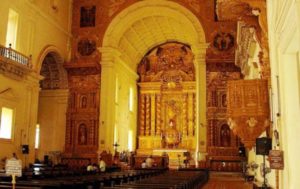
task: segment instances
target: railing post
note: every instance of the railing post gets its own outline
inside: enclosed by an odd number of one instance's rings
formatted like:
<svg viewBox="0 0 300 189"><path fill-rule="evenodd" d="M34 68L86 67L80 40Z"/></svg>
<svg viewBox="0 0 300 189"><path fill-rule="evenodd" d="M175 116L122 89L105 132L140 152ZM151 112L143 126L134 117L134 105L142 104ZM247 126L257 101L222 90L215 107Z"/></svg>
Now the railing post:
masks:
<svg viewBox="0 0 300 189"><path fill-rule="evenodd" d="M32 54L30 54L28 59L27 60L27 66L30 68L32 68Z"/></svg>

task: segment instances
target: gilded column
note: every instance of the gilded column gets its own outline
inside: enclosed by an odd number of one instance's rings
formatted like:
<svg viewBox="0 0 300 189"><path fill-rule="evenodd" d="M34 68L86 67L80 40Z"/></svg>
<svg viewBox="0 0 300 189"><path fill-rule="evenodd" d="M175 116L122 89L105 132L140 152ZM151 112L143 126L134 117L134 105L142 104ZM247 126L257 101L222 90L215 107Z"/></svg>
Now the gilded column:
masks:
<svg viewBox="0 0 300 189"><path fill-rule="evenodd" d="M161 104L161 115L160 113L161 117L160 122L161 128L161 132L164 132L166 128L165 127L165 119L164 115L165 117L164 113L165 107L165 103L163 99L163 95L162 95L160 100Z"/></svg>
<svg viewBox="0 0 300 189"><path fill-rule="evenodd" d="M148 136L150 135L150 120L151 122L150 117L150 107L151 109L150 104L150 98L148 94L146 96L146 105L145 105L146 107L146 111L145 124L146 122L145 126L146 130L145 128L145 135Z"/></svg>
<svg viewBox="0 0 300 189"><path fill-rule="evenodd" d="M155 128L156 112L156 105L155 105L156 103L155 98L155 94L151 94L150 99L151 97L151 136L155 136Z"/></svg>
<svg viewBox="0 0 300 189"><path fill-rule="evenodd" d="M194 121L194 108L193 97L193 93L189 93L188 96L188 134L189 136L193 136L194 135L193 131Z"/></svg>
<svg viewBox="0 0 300 189"><path fill-rule="evenodd" d="M156 135L161 135L161 95L157 95L156 98Z"/></svg>
<svg viewBox="0 0 300 189"><path fill-rule="evenodd" d="M139 126L140 136L144 136L145 134L145 96L146 95L142 94L140 96L140 105L139 103L140 109L140 114L139 118L140 116L139 123L140 123Z"/></svg>
<svg viewBox="0 0 300 189"><path fill-rule="evenodd" d="M182 117L183 121L183 129L182 134L185 136L187 136L188 130L187 123L188 125L187 118L187 96L185 93L183 96L183 114L182 112L183 118Z"/></svg>

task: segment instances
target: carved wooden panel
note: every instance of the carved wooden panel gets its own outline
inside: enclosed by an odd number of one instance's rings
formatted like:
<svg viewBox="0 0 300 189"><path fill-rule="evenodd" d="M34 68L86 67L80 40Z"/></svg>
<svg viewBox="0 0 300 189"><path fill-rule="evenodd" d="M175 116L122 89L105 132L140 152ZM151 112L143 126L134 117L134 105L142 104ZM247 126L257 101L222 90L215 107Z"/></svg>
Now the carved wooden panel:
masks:
<svg viewBox="0 0 300 189"><path fill-rule="evenodd" d="M67 112L66 141L65 152L65 156L74 157L87 157L95 159L97 158L98 143L99 125L99 99L100 75L86 75L82 76L78 75L72 75L73 71L69 73L70 93Z"/></svg>
<svg viewBox="0 0 300 189"><path fill-rule="evenodd" d="M228 82L228 88L227 95L229 95L227 113L228 122L230 127L232 131L240 137L247 148L253 147L255 140L269 125L269 104L268 87L267 80L237 80Z"/></svg>
<svg viewBox="0 0 300 189"><path fill-rule="evenodd" d="M195 73L193 61L194 56L189 46L179 43L166 43L154 49L145 56L141 62L138 67L138 72L141 77L141 82L147 82L151 81L154 82L161 81L165 84L173 85L182 81L195 81Z"/></svg>
<svg viewBox="0 0 300 189"><path fill-rule="evenodd" d="M236 67L233 63L208 63L207 66L207 122L208 126L207 130L208 148L208 155L210 160L215 159L215 161L210 161L208 164L212 170L221 171L239 171L240 169L237 164L240 161L238 152L238 148L241 144L239 138L231 131L226 119L226 113L228 104L227 97L227 84L229 80L240 79L241 77L240 69Z"/></svg>

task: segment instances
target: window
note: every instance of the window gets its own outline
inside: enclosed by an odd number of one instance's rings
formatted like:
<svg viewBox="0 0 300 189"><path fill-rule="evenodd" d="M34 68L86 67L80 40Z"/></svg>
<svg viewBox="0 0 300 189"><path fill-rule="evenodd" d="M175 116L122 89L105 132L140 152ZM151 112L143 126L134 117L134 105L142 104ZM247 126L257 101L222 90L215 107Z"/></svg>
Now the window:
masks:
<svg viewBox="0 0 300 189"><path fill-rule="evenodd" d="M14 113L13 109L5 107L3 107L1 108L0 129L0 138L5 139L11 139L12 137L12 133L13 117L13 113Z"/></svg>
<svg viewBox="0 0 300 189"><path fill-rule="evenodd" d="M38 123L36 126L35 142L35 149L38 149L39 148L40 136L40 126Z"/></svg>
<svg viewBox="0 0 300 189"><path fill-rule="evenodd" d="M9 9L8 22L7 26L6 41L6 45L8 48L10 43L12 45L10 46L14 49L16 48L17 32L18 24L18 20L19 16L18 13L11 9Z"/></svg>

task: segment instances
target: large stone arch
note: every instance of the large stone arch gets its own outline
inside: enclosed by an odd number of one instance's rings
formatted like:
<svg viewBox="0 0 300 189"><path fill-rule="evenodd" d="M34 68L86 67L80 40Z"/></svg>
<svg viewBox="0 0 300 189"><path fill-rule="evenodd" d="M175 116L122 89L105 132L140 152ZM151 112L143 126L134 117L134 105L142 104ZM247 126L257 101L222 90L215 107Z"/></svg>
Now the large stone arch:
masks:
<svg viewBox="0 0 300 189"><path fill-rule="evenodd" d="M206 128L199 125L206 125L206 115L205 111L206 103L206 73L205 58L207 46L203 27L196 16L189 10L175 2L160 0L155 1L143 1L135 3L122 11L112 20L104 35L102 47L98 49L102 53L101 67L102 65L101 84L101 104L100 117L101 121L100 134L100 148L112 150L112 143L115 142L114 137L114 126L118 121L116 118L116 108L111 104L115 104L116 87L111 87L116 85L118 71L122 70L127 76L130 83L135 83L138 77L136 73L136 68L141 59L149 50L158 45L170 41L178 41L190 45L195 57L194 62L196 70L197 95L196 110L197 115L196 122L198 133L198 142L199 144L199 133L201 133L202 141L206 141ZM201 149L198 145L197 151L205 152L205 146ZM135 111L135 118L137 112Z"/></svg>
<svg viewBox="0 0 300 189"><path fill-rule="evenodd" d="M38 115L37 122L39 123L39 127L40 141L38 150L36 152L36 158L43 159L44 155L48 155L52 158L54 158L55 152L62 152L64 149L64 144L61 139L65 139L65 131L67 103L69 93L68 86L68 82L67 71L63 68L64 60L58 48L54 46L50 45L45 47L39 55L36 70L43 78L40 82L39 101L38 110Z"/></svg>
<svg viewBox="0 0 300 189"><path fill-rule="evenodd" d="M55 89L61 88L59 89L65 88L63 89L67 88L67 73L63 66L64 62L64 60L60 53L59 49L54 46L50 45L48 45L43 49L38 58L36 70L39 74L43 75L43 73L42 72L46 70L42 70L44 64L44 67L47 63L53 62L51 67L55 67L55 71L58 73L53 73L52 76L53 77L48 78L44 77L44 79L47 78L45 79L60 80L55 82L56 83L55 85L57 86L48 87L47 89ZM50 72L53 70L47 70ZM43 89L43 86L40 87ZM56 75L55 78L53 76ZM50 67L50 66L51 65L47 66Z"/></svg>

